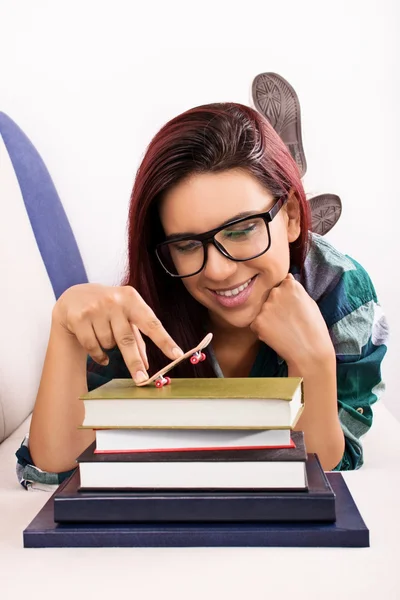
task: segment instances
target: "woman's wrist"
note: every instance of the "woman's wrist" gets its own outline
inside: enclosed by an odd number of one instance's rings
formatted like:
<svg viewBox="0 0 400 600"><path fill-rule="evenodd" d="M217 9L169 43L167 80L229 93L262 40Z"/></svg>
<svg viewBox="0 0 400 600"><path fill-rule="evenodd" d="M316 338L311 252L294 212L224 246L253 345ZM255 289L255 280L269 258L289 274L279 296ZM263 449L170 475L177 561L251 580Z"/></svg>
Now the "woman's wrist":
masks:
<svg viewBox="0 0 400 600"><path fill-rule="evenodd" d="M287 360L289 376L300 376L304 378L306 377L313 376L319 373L336 372L336 357L333 345L321 351L310 353L306 355Z"/></svg>

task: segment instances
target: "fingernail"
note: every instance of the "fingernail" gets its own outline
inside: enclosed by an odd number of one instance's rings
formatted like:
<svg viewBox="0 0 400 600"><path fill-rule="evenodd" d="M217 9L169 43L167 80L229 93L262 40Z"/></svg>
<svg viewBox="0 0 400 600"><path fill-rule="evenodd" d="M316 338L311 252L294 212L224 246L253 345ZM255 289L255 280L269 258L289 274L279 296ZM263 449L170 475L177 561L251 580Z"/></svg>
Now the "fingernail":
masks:
<svg viewBox="0 0 400 600"><path fill-rule="evenodd" d="M179 358L179 357L183 356L184 352L179 348L178 347L174 347L172 350L172 353L175 358Z"/></svg>
<svg viewBox="0 0 400 600"><path fill-rule="evenodd" d="M142 371L138 371L135 375L135 377L134 378L137 383L140 383L145 381L148 379L148 375L147 375Z"/></svg>
<svg viewBox="0 0 400 600"><path fill-rule="evenodd" d="M104 358L101 362L101 364L105 366L109 364L109 358L108 357Z"/></svg>

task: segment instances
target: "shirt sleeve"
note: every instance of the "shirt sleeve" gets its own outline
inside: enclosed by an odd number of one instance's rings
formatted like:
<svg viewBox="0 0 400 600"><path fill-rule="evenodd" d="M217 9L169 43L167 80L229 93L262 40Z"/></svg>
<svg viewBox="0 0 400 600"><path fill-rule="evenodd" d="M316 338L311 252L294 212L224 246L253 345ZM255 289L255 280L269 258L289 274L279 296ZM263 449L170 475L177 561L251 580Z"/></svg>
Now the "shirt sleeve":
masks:
<svg viewBox="0 0 400 600"><path fill-rule="evenodd" d="M388 326L384 313L377 299L373 285L368 275L362 267L356 263L357 268L351 275L350 286L352 291L347 293L347 305L353 308L331 326L330 333L336 354L337 366L337 381L338 413L345 439L345 451L341 461L334 470L349 470L361 468L363 461L363 452L361 437L372 427L373 417L372 406L381 396L385 388L381 373L381 364L387 350Z"/></svg>
<svg viewBox="0 0 400 600"><path fill-rule="evenodd" d="M16 465L16 471L19 483L27 490L37 490L48 491L55 490L59 484L72 474L75 469L59 473L53 473L44 471L35 466L29 450L29 433L24 438L16 453L17 462ZM119 352L115 351L109 351L108 353L110 360L109 364L105 367L98 364L92 360L89 355L87 359L87 378L88 392L106 383L116 377L130 377L129 373L125 365Z"/></svg>

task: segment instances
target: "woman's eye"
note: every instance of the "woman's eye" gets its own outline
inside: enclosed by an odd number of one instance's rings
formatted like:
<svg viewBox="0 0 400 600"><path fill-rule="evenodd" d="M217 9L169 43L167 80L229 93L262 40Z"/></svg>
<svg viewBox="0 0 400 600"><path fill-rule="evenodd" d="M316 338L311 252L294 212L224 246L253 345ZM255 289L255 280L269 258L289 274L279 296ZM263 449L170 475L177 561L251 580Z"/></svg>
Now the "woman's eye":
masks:
<svg viewBox="0 0 400 600"><path fill-rule="evenodd" d="M182 253L186 253L194 251L201 247L201 243L197 242L193 240L194 241L190 241L183 243L178 243L174 244L174 248L177 252Z"/></svg>
<svg viewBox="0 0 400 600"><path fill-rule="evenodd" d="M245 228L229 230L224 230L224 236L232 240L238 239L246 237L254 231L256 227L256 224L250 224L245 227Z"/></svg>

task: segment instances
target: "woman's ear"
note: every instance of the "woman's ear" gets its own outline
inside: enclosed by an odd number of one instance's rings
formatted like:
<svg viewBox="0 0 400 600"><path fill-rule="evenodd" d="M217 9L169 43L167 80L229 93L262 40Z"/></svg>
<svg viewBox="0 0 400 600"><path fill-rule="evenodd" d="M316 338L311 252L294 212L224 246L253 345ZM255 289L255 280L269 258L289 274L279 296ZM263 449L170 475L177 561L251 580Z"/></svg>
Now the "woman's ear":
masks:
<svg viewBox="0 0 400 600"><path fill-rule="evenodd" d="M300 223L300 212L299 203L296 195L293 189L288 194L288 199L285 205L285 209L288 217L287 222L287 229L288 239L289 243L293 242L298 239L301 230Z"/></svg>

